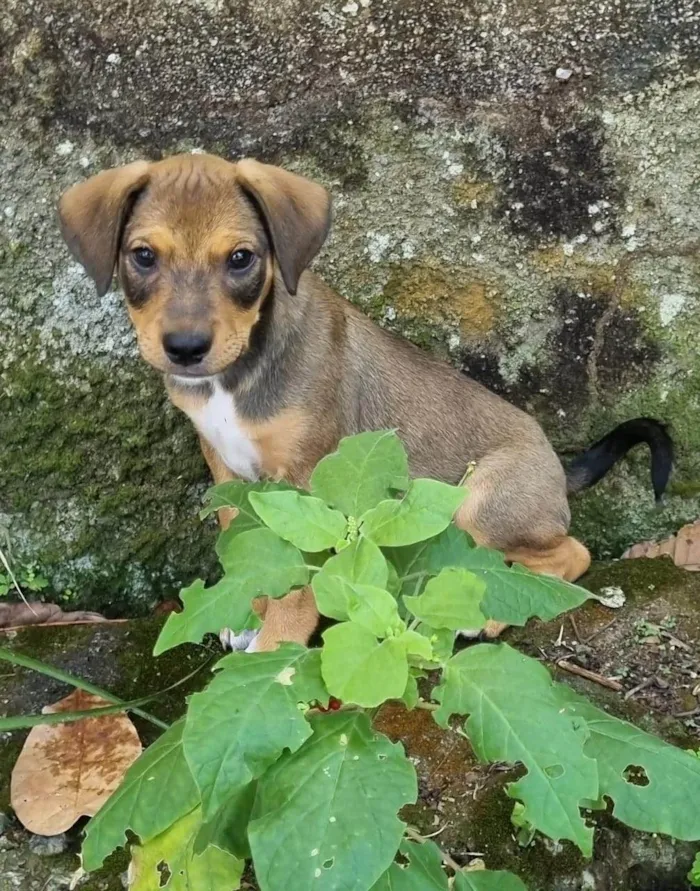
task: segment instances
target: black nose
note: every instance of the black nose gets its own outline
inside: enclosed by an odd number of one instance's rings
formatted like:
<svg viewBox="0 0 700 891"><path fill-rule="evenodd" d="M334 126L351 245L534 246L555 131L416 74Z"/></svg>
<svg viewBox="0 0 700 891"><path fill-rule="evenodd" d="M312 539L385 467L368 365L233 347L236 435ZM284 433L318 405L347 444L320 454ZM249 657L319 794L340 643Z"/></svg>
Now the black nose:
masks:
<svg viewBox="0 0 700 891"><path fill-rule="evenodd" d="M210 335L199 332L190 331L168 333L163 336L163 347L168 357L173 363L183 366L193 365L201 361L210 350L212 341Z"/></svg>

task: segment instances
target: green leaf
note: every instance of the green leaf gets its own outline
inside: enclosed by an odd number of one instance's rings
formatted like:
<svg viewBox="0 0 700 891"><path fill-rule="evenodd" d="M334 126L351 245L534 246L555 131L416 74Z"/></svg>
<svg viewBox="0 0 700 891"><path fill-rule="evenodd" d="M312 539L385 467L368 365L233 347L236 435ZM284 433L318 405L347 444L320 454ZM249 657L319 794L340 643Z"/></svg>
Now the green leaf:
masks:
<svg viewBox="0 0 700 891"><path fill-rule="evenodd" d="M458 874L453 885L454 891L527 891L526 887L520 879L512 873L504 871L477 870Z"/></svg>
<svg viewBox="0 0 700 891"><path fill-rule="evenodd" d="M254 597L263 593L273 597L283 596L292 588L303 586L308 582L309 572L303 556L298 549L269 530L262 528L247 531L230 540L228 547L221 557L226 573L216 585L208 589L200 579L180 594L185 607L183 612L170 615L157 640L154 651L155 656L184 642L198 642L208 633L217 633L226 626L237 631L248 626L251 617L250 604Z"/></svg>
<svg viewBox="0 0 700 891"><path fill-rule="evenodd" d="M436 535L444 530L451 522L455 512L465 499L466 493L462 487L456 487L435 480L419 479L412 482L405 496L399 500L393 499L380 502L376 507L366 512L362 518L361 533L378 545L395 547L409 545Z"/></svg>
<svg viewBox="0 0 700 891"><path fill-rule="evenodd" d="M374 707L389 699L399 699L403 694L408 680L408 665L405 645L396 638L389 638L379 643L373 633L358 625L348 622L331 627L323 634L324 644L321 657L323 678L330 693L344 702L356 704L365 707Z"/></svg>
<svg viewBox="0 0 700 891"><path fill-rule="evenodd" d="M310 486L312 493L343 512L346 516L358 518L391 494L392 490L403 491L409 486L408 466L405 448L394 431L379 431L362 433L341 440L337 451L326 457L318 464L311 477Z"/></svg>
<svg viewBox="0 0 700 891"><path fill-rule="evenodd" d="M444 663L450 658L453 652L455 639L455 632L448 629L436 629L424 623L417 625L416 631L427 638L431 642L433 653L433 657L437 662Z"/></svg>
<svg viewBox="0 0 700 891"><path fill-rule="evenodd" d="M235 526L236 533L262 527L262 522L251 506L248 499L249 493L254 492L284 491L294 489L291 485L284 481L278 481L266 480L252 483L239 480L231 480L214 486L208 489L204 496L206 504L200 512L200 518L203 519L222 508L234 508L238 509L238 515L229 528L233 530Z"/></svg>
<svg viewBox="0 0 700 891"><path fill-rule="evenodd" d="M400 847L400 852L408 861L407 865L392 864L389 869L372 888L371 891L448 891L448 881L447 876L442 867L442 858L439 848L431 841L420 844L404 841Z"/></svg>
<svg viewBox="0 0 700 891"><path fill-rule="evenodd" d="M324 615L339 621L347 620L349 604L354 594L352 584L358 584L386 588L387 584L389 567L380 549L373 543L361 536L337 554L326 561L322 568L313 578L312 585L318 609Z"/></svg>
<svg viewBox="0 0 700 891"><path fill-rule="evenodd" d="M213 845L241 859L249 859L251 855L247 835L248 826L258 784L254 781L247 786L233 790L224 803L209 821L203 821L194 839L193 848L195 854L202 854L209 846Z"/></svg>
<svg viewBox="0 0 700 891"><path fill-rule="evenodd" d="M451 524L437 536L410 546L385 549L385 555L397 571L400 581L402 595L416 595L421 592L428 578L439 573L442 569L459 567L470 568L471 552L475 547L472 538L466 533Z"/></svg>
<svg viewBox="0 0 700 891"><path fill-rule="evenodd" d="M370 631L379 637L387 637L404 626L399 616L397 603L394 597L385 589L369 585L353 584L349 586L352 593L348 609L348 614L351 621Z"/></svg>
<svg viewBox="0 0 700 891"><path fill-rule="evenodd" d="M433 652L430 640L422 634L415 630L406 630L395 638L403 645L407 654L418 657L426 661L432 661L433 657Z"/></svg>
<svg viewBox="0 0 700 891"><path fill-rule="evenodd" d="M697 757L599 709L563 685L558 685L559 702L566 703L567 713L585 721L591 734L584 747L587 755L597 760L600 777L600 795L612 799L614 816L632 828L649 833L661 833L686 841L700 841L700 761ZM630 773L629 768L642 768Z"/></svg>
<svg viewBox="0 0 700 891"><path fill-rule="evenodd" d="M472 647L452 657L446 665L441 683L433 695L442 704L434 718L444 727L452 714L469 715L465 728L477 756L484 761L503 761L524 764L528 774L509 787L509 794L525 804L525 818L537 829L554 839L569 839L575 842L588 857L592 852L592 831L584 822L579 809L588 801L597 799L599 792L597 764L583 751L590 734L584 721L566 712L548 671L539 663L505 645L484 644Z"/></svg>
<svg viewBox="0 0 700 891"><path fill-rule="evenodd" d="M224 804L233 790L247 785L262 774L287 748L294 752L312 732L297 704L315 699L323 700L327 693L321 679L319 654L294 644L287 644L273 652L231 654L218 662L216 676L205 691L193 695L190 701L183 740L186 759L200 790L205 818L210 820Z"/></svg>
<svg viewBox="0 0 700 891"><path fill-rule="evenodd" d="M153 891L160 888L170 891L234 891L239 888L244 866L244 862L226 851L211 845L200 855L194 854L193 845L201 820L200 810L196 809L178 821L163 833L142 846L136 846L132 852L131 880L129 886L132 891ZM168 881L162 885L162 864L167 866Z"/></svg>
<svg viewBox="0 0 700 891"><path fill-rule="evenodd" d="M404 597L404 602L412 614L435 628L444 628L456 631L467 629L481 629L485 623L485 619L480 609L480 605L486 586L482 580L472 572L458 568L448 568L443 570L428 582L423 593L417 597Z"/></svg>
<svg viewBox="0 0 700 891"><path fill-rule="evenodd" d="M400 842L404 825L396 816L402 806L416 800L417 790L414 768L404 755L402 747L373 730L366 714L342 711L312 718L313 735L297 752L285 755L261 778L249 835L257 879L262 891L293 890L336 891L369 888L390 865Z"/></svg>
<svg viewBox="0 0 700 891"><path fill-rule="evenodd" d="M182 742L184 719L176 723L148 748L130 768L118 788L88 824L82 851L83 868L88 872L96 871L112 852L126 843L126 830L131 830L145 843L157 836L199 804L199 793L184 756Z"/></svg>
<svg viewBox="0 0 700 891"><path fill-rule="evenodd" d="M251 505L267 526L285 540L310 553L321 551L334 547L345 536L347 529L347 520L343 514L330 508L320 499L293 491L251 494L249 498Z"/></svg>
<svg viewBox="0 0 700 891"><path fill-rule="evenodd" d="M406 687L401 698L407 709L411 710L415 708L420 698L416 676L409 674Z"/></svg>

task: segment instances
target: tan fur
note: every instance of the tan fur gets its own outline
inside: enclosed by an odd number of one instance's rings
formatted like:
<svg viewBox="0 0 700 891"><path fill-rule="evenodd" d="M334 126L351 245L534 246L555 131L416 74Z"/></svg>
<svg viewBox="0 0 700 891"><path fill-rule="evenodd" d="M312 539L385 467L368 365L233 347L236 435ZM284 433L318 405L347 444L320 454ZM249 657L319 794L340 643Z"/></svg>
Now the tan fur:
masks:
<svg viewBox="0 0 700 891"><path fill-rule="evenodd" d="M573 581L586 570L590 559L586 548L568 535L570 518L563 467L537 422L456 370L379 328L306 269L325 239L330 219L328 194L319 186L293 174L249 160L233 164L215 157L182 155L149 165L144 162L104 173L70 189L60 202L61 227L69 245L104 293L116 267L144 358L165 374L169 395L176 406L194 417L219 386L229 396L237 434L257 449L259 474L305 486L316 463L336 447L340 438L364 430L397 428L407 448L411 475L431 477L457 484L472 461L476 468L467 483L469 494L454 520L480 543L503 551L509 560ZM307 640L318 618L309 588L264 605L265 622L258 646L273 647L282 639ZM174 331L205 332L213 337L211 350L194 369L175 366L163 350L163 335ZM226 268L227 257L242 247L255 253L256 268L234 280ZM221 455L203 438L202 449L217 483L234 477ZM158 266L148 275L134 267L133 248L146 246L157 252ZM501 626L491 622L487 634L499 634ZM224 512L219 520L226 525L232 516Z"/></svg>

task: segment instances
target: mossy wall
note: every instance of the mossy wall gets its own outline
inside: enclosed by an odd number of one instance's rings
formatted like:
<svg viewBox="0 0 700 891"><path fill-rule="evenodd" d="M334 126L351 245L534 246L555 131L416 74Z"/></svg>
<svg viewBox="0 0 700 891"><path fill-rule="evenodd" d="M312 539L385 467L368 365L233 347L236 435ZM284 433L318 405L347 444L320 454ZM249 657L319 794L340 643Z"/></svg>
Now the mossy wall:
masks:
<svg viewBox="0 0 700 891"><path fill-rule="evenodd" d="M88 603L106 609L141 608L211 567L211 530L195 518L207 474L186 421L167 406L157 376L139 362L118 294L99 299L60 241L53 210L62 189L107 165L194 148L284 164L323 182L333 192L336 224L316 267L330 283L380 322L438 353L538 416L562 453L572 453L622 419L643 412L672 423L679 461L670 497L662 511L654 510L643 452L574 504L575 528L599 555L617 555L628 543L696 518L700 504L700 377L698 300L700 221L697 207L700 172L700 22L693 4L664 0L584 0L565 4L523 0L401 0L150 0L7 0L0 13L0 514L17 561L40 560L58 590L77 589Z"/></svg>

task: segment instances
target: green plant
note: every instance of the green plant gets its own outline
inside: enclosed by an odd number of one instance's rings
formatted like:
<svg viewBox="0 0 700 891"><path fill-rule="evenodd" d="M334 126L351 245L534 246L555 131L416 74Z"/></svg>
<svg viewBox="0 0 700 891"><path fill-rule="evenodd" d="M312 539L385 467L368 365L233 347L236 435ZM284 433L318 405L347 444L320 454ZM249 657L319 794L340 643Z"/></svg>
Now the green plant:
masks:
<svg viewBox="0 0 700 891"><path fill-rule="evenodd" d="M687 877L692 887L700 887L700 851L695 856L694 861L689 872Z"/></svg>
<svg viewBox="0 0 700 891"><path fill-rule="evenodd" d="M14 574L15 579L14 581L9 570L4 572L0 572L0 597L4 597L15 588L15 580L17 584L21 592L27 592L36 593L41 591L49 586L49 581L40 570L36 563L33 563L18 567Z"/></svg>
<svg viewBox="0 0 700 891"><path fill-rule="evenodd" d="M504 644L478 644L453 653L457 630L483 628L487 618L523 626L532 615L548 620L592 596L577 586L506 565L501 554L478 546L450 522L465 490L430 480L409 480L405 450L394 432L378 432L348 438L315 468L307 494L283 483L226 483L211 489L204 515L222 507L236 507L239 515L216 544L224 575L212 588L198 580L182 593L184 612L169 616L156 645L156 654L227 627L238 630L257 626L250 600L259 595L278 597L310 583L321 613L337 622L324 633L322 648L285 645L273 653L233 653L219 660L209 687L191 697L185 716L169 728L130 769L121 786L88 825L82 853L84 870L93 871L133 833L141 843L132 845L132 891L201 889L228 891L237 885L249 858L261 891L409 891L414 888L523 891L521 880L507 873L463 872L431 842L424 842L398 818L402 806L417 799L416 775L402 749L371 727L375 712L388 699L431 710L439 726L467 734L479 759L522 764L525 774L508 787L521 827L575 843L589 857L594 833L584 813L612 802L614 815L634 828L689 839L700 839L700 760L607 714L553 679L543 665ZM441 674L431 702L421 700L417 680L433 670ZM449 881L443 862L456 873Z"/></svg>

